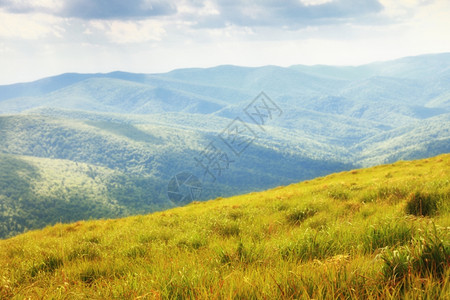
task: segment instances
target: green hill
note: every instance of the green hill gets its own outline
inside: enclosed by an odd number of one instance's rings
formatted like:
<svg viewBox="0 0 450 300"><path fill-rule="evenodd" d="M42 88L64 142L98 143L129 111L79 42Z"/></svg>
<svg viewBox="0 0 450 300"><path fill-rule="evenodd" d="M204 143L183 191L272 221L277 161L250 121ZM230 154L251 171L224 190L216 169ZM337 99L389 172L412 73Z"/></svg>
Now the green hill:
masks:
<svg viewBox="0 0 450 300"><path fill-rule="evenodd" d="M446 299L450 293L450 153L423 160L410 161L339 173L267 191L228 198L195 203L163 212L112 220L82 221L71 224L60 224L0 241L0 298L105 299L182 299L186 298L207 299L227 298L308 299L338 298L371 299L379 298ZM33 175L34 169L16 161L19 178ZM24 182L20 189L25 191L29 188Z"/></svg>
<svg viewBox="0 0 450 300"><path fill-rule="evenodd" d="M168 208L174 206L167 203L165 192L157 186L163 183L151 176L137 177L116 170L84 163L78 163L67 160L41 158L0 154L0 238L12 236L31 229L38 229L59 222L73 222L85 219L114 218L128 216Z"/></svg>
<svg viewBox="0 0 450 300"><path fill-rule="evenodd" d="M94 114L78 111L75 119L68 116L18 115L0 116L0 209L0 239L32 229L38 229L57 222L73 222L77 220L122 217L175 207L167 195L168 182L172 176L184 170L189 170L201 178L203 170L197 166L194 159L204 148L228 123L227 119L217 117L215 123L205 118L201 124L170 115L138 116L115 114ZM316 177L342 170L352 168L351 164L340 163L332 154L320 156L313 151L318 144L309 142L301 151L281 150L288 141L281 132L277 141L262 137L254 142L241 157L239 161L235 159L216 182L204 181L202 195L196 200L204 200L221 196L239 194ZM317 157L312 158L305 155L308 150ZM185 125L176 126L176 120Z"/></svg>

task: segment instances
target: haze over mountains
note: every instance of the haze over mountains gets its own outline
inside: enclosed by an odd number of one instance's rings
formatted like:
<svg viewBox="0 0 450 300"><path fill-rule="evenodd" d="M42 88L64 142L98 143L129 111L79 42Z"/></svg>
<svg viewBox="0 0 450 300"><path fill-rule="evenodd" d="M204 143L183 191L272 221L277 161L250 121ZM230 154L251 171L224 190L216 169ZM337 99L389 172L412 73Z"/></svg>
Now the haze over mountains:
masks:
<svg viewBox="0 0 450 300"><path fill-rule="evenodd" d="M407 159L423 158L450 152L450 53L412 57L355 67L315 66L292 66L287 68L272 66L253 68L233 66L222 66L206 69L182 69L162 74L135 74L120 72L105 74L65 74L28 83L0 86L0 186L1 222L0 237L60 221L71 221L79 219L122 216L174 206L167 196L167 185L171 177L183 171L191 172L203 181L203 192L200 199L236 194L288 184L338 171ZM243 135L253 139L238 156L223 144L222 133L238 116L250 130ZM253 123L244 109L263 91L281 111L271 116L269 109L264 111L267 122L261 127ZM204 156L212 141L230 159L219 169L211 168L214 178L199 166L198 158ZM51 213L43 213L56 206Z"/></svg>

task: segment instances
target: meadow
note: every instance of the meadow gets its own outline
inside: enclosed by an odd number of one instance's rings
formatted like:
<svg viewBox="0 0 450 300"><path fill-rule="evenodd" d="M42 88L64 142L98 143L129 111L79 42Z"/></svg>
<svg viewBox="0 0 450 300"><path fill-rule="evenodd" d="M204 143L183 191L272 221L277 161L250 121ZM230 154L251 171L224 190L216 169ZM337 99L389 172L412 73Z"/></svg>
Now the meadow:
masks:
<svg viewBox="0 0 450 300"><path fill-rule="evenodd" d="M118 219L83 221L70 224L58 224L0 241L0 299L292 299L450 299L450 153L432 158L414 161L402 161L392 164L338 173L291 185L229 198L219 198L204 202L198 202L161 212Z"/></svg>

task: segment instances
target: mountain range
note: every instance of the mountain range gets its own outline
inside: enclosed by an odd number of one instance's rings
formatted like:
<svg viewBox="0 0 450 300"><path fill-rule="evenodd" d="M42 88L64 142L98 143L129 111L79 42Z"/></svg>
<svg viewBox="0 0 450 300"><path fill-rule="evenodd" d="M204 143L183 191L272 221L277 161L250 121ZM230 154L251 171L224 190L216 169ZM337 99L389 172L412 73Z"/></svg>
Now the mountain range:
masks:
<svg viewBox="0 0 450 300"><path fill-rule="evenodd" d="M103 74L64 74L32 82L0 86L0 238L58 222L94 218L117 217L148 212L185 204L190 197L176 200L168 197L169 181L184 172L194 175L202 185L197 201L261 190L326 175L334 172L408 159L418 159L450 152L450 52L411 57L359 66L313 66L297 65L289 67L268 66L251 68L227 65L204 69L182 69L160 74L137 74L122 72Z"/></svg>

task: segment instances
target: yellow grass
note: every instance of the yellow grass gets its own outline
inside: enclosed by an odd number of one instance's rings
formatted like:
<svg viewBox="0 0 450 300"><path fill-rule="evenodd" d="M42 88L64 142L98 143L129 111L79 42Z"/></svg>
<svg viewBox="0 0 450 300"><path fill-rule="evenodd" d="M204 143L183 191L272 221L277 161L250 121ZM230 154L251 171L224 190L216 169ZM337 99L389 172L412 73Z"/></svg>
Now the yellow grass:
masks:
<svg viewBox="0 0 450 300"><path fill-rule="evenodd" d="M163 212L114 220L83 221L72 224L61 224L0 241L0 299L46 298L57 299L229 299L233 298L292 299L336 299L422 298L435 299L450 297L450 208L450 154L424 160L398 163L340 173L262 192L192 204Z"/></svg>

